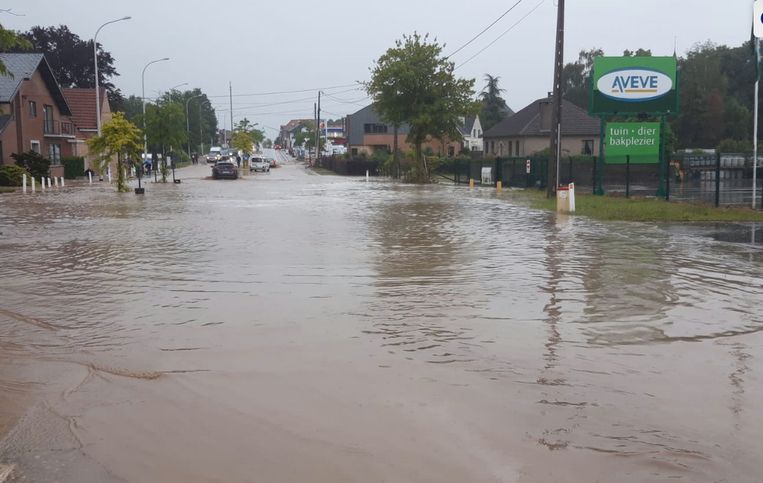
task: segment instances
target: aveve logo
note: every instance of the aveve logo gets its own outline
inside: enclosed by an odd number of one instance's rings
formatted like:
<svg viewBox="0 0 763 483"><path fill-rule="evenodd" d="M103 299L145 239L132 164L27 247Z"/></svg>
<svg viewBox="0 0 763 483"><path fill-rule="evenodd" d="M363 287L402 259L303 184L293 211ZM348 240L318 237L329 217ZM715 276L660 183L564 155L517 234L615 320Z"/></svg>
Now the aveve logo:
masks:
<svg viewBox="0 0 763 483"><path fill-rule="evenodd" d="M601 94L613 99L629 102L642 102L657 99L669 93L673 87L672 79L664 73L654 70L641 68L633 69L620 69L604 75L597 81L597 88Z"/></svg>

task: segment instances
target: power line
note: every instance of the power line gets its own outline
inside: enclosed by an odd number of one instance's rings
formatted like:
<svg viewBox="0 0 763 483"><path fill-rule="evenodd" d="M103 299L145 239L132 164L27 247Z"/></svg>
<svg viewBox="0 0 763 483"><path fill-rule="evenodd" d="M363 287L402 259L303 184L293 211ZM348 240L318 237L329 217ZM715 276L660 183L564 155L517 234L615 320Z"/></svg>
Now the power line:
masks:
<svg viewBox="0 0 763 483"><path fill-rule="evenodd" d="M352 84L349 84L325 87L319 87L310 89L306 89L286 91L262 92L255 93L237 94L233 97L245 97L262 96L286 94L302 93L309 92L313 92L321 90L328 90L344 88L349 87L355 87L360 90L356 82ZM208 98L213 98L228 97L228 95L207 95Z"/></svg>
<svg viewBox="0 0 763 483"><path fill-rule="evenodd" d="M487 45L465 61L454 68L457 69L468 63L490 47L507 34L512 30L536 10L545 2L545 0L541 0L537 5L510 27L495 39Z"/></svg>
<svg viewBox="0 0 763 483"><path fill-rule="evenodd" d="M484 29L467 42L446 57L449 58L456 54L469 45L475 40L481 36L497 23L509 13L524 0L519 0L507 10L489 25Z"/></svg>

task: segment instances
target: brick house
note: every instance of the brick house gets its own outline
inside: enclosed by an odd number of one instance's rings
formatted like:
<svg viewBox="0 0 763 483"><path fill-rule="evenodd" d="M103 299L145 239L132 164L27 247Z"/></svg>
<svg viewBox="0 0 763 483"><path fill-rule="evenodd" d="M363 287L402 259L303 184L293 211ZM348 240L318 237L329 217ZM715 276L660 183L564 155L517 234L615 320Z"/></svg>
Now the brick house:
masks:
<svg viewBox="0 0 763 483"><path fill-rule="evenodd" d="M550 145L552 99L550 96L535 101L486 131L483 136L484 148L484 156L489 157L500 156L505 157L530 155L548 149ZM568 101L563 99L562 106L561 139L562 156L587 155L598 155L601 123L599 119L590 116L587 112Z"/></svg>
<svg viewBox="0 0 763 483"><path fill-rule="evenodd" d="M95 92L95 88L64 88L62 91L71 111L71 120L75 127L76 139L73 144L72 149L73 155L85 157L85 169L92 167L93 157L89 155L89 151L86 141L97 135L97 125ZM101 86L99 96L102 126L112 119L112 112L108 101L107 90ZM112 171L116 169L116 161L112 162Z"/></svg>
<svg viewBox="0 0 763 483"><path fill-rule="evenodd" d="M64 95L50 67L43 54L35 53L2 53L0 58L8 70L8 74L0 76L0 164L15 164L10 154L35 151L51 160L51 176L64 176L60 158L75 155L77 140L75 127L71 120L72 113Z"/></svg>
<svg viewBox="0 0 763 483"><path fill-rule="evenodd" d="M395 132L394 126L382 121L372 104L348 116L345 125L348 144L348 152L352 155L372 155L375 151L382 150L389 152L393 151ZM461 142L448 142L432 139L422 145L423 150L430 149L434 154L451 156L459 154L461 147ZM403 152L414 149L414 146L408 144L406 140L410 127L405 123L400 125L397 132L398 144L398 149Z"/></svg>

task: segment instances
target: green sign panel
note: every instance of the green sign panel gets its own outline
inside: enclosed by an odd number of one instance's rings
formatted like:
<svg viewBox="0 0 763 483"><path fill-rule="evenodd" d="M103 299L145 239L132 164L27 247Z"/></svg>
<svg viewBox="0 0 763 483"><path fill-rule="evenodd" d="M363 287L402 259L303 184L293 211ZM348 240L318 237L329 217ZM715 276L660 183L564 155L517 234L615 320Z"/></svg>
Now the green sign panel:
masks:
<svg viewBox="0 0 763 483"><path fill-rule="evenodd" d="M677 63L675 57L595 57L594 62L592 89L589 110L591 114L623 115L644 113L655 114L674 114L678 113L677 74Z"/></svg>
<svg viewBox="0 0 763 483"><path fill-rule="evenodd" d="M630 164L659 164L660 138L660 122L613 122L606 124L605 139L605 163L610 164L626 164L626 156L630 156Z"/></svg>

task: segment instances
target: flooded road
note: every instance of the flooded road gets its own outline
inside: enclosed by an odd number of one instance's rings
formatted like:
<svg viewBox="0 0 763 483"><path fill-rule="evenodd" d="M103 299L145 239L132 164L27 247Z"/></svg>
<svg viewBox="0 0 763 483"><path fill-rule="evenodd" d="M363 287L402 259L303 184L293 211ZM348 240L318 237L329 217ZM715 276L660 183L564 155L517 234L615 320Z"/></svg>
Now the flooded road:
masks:
<svg viewBox="0 0 763 483"><path fill-rule="evenodd" d="M0 317L0 464L15 465L14 481L45 482L551 482L631 481L760 482L759 456L763 453L763 251L761 226L606 223L533 211L491 191L445 186L409 186L312 174L297 164L233 182L207 180L207 166L180 169L181 186L148 184L146 196L118 195L105 186L75 186L37 196L0 196L0 266L3 272Z"/></svg>

